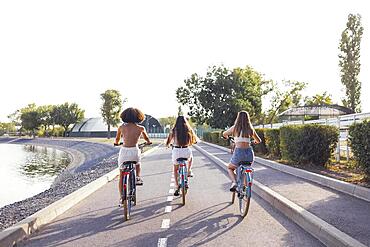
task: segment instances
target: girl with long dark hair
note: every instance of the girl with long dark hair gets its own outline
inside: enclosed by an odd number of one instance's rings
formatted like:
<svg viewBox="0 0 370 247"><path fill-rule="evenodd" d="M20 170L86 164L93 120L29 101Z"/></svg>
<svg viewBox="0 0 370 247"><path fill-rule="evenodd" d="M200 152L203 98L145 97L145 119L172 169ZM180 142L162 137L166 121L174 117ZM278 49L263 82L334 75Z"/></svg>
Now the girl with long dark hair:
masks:
<svg viewBox="0 0 370 247"><path fill-rule="evenodd" d="M166 146L173 145L172 154L172 162L174 165L174 171L175 181L177 188L175 191L174 195L178 197L179 193L178 176L177 170L178 172L177 158L188 158L188 175L193 177L193 173L191 169L193 159L192 152L190 146L196 143L197 138L193 130L184 116L177 116L176 122L167 139Z"/></svg>
<svg viewBox="0 0 370 247"><path fill-rule="evenodd" d="M244 111L240 111L237 116L237 117L233 126L224 132L223 131L223 135L226 139L229 136L233 136L235 143L235 148L232 157L228 166L228 173L232 182L230 189L230 191L235 191L237 186L236 183L236 176L234 171L238 166L240 161L247 161L254 162L254 154L253 150L251 146L251 138L253 138L256 145L262 141L251 124L250 119L248 112Z"/></svg>

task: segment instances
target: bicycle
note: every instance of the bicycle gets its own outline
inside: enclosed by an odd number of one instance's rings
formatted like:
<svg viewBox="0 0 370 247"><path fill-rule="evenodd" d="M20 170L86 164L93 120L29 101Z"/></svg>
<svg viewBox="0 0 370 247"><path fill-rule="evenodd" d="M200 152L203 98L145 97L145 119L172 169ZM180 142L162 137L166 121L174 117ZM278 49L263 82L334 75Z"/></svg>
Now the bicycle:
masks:
<svg viewBox="0 0 370 247"><path fill-rule="evenodd" d="M242 161L238 163L240 164L236 170L237 178L237 189L232 194L232 204L234 203L235 199L235 195L237 194L239 201L239 209L240 215L244 218L247 214L249 209L252 190L253 176L254 170L251 166L253 162L247 161Z"/></svg>
<svg viewBox="0 0 370 247"><path fill-rule="evenodd" d="M182 204L185 205L186 201L186 196L188 188L189 178L188 180L187 164L188 158L179 158L177 159L178 169L178 186L179 186L181 190L182 200Z"/></svg>
<svg viewBox="0 0 370 247"><path fill-rule="evenodd" d="M136 171L135 166L137 162L135 161L124 161L120 167L120 171L122 179L121 179L120 183L122 183L122 192L121 205L119 206L123 206L124 212L124 216L125 220L130 220L131 208L137 204L136 187ZM148 145L151 145L151 143L143 143L138 145L139 149L140 147L141 152L143 152L143 148ZM119 143L121 144L113 144L116 146L122 145L124 143Z"/></svg>
<svg viewBox="0 0 370 247"><path fill-rule="evenodd" d="M231 203L234 204L236 194L237 194L239 201L239 209L240 215L244 218L247 214L249 210L251 196L252 194L252 189L254 169L251 166L253 162L254 161L240 161L236 170L237 179L236 180L237 188L235 189L237 190L232 193L232 198ZM231 143L235 143L234 138L229 136L228 139Z"/></svg>

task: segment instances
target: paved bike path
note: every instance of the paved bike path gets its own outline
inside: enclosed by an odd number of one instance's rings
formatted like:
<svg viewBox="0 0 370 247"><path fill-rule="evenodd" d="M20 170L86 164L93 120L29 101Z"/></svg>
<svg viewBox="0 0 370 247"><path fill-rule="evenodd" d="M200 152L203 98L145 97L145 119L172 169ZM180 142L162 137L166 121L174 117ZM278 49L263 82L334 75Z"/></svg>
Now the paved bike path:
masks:
<svg viewBox="0 0 370 247"><path fill-rule="evenodd" d="M370 203L366 201L357 198L317 184L295 176L264 166L256 162L254 165L255 171L255 179L290 200L354 238L366 245L370 247ZM228 163L232 154L212 146L200 142L199 146L224 161Z"/></svg>
<svg viewBox="0 0 370 247"><path fill-rule="evenodd" d="M159 239L167 241L167 246L269 246L323 246L319 242L264 201L256 196L252 200L249 214L242 222L237 214L236 207L230 204L231 195L227 190L229 179L213 162L194 150L195 160L194 168L195 176L191 181L186 206L180 206L180 198L174 198L171 202L171 178L170 149L160 148L155 152L143 158L143 169L144 187L139 187L138 196L138 204L133 210L132 219L126 222L123 219L122 209L117 206L118 197L117 180L109 183L46 226L20 246L156 246ZM166 207L171 207L171 212L165 212Z"/></svg>

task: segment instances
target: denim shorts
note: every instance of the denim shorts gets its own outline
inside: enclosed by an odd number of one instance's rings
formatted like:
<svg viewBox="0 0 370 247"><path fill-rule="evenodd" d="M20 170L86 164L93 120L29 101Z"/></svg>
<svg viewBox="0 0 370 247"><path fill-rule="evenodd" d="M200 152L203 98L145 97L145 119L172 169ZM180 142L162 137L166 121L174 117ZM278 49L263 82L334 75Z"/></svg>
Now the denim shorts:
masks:
<svg viewBox="0 0 370 247"><path fill-rule="evenodd" d="M250 147L248 148L235 148L232 157L230 161L231 164L238 166L239 164L239 162L244 161L253 162L254 160L254 153L252 148Z"/></svg>

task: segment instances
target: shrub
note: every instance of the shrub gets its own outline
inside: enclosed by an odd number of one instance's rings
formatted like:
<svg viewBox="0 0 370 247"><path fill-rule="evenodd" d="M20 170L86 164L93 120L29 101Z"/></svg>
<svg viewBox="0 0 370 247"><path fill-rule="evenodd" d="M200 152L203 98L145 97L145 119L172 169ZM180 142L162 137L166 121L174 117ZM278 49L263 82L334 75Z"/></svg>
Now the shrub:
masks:
<svg viewBox="0 0 370 247"><path fill-rule="evenodd" d="M265 140L267 149L269 154L277 158L279 158L281 157L280 148L280 130L278 129L265 129Z"/></svg>
<svg viewBox="0 0 370 247"><path fill-rule="evenodd" d="M368 120L361 123L356 123L351 126L350 125L349 134L350 146L354 155L357 165L361 168L366 172L367 176L370 176L370 120Z"/></svg>
<svg viewBox="0 0 370 247"><path fill-rule="evenodd" d="M268 152L266 145L265 138L265 130L267 130L262 128L259 128L255 129L256 132L261 139L261 143L257 144L258 145L252 144L253 149L256 153L263 154L267 154Z"/></svg>
<svg viewBox="0 0 370 247"><path fill-rule="evenodd" d="M210 132L203 132L203 138L202 139L207 142L210 142L211 140L210 136Z"/></svg>
<svg viewBox="0 0 370 247"><path fill-rule="evenodd" d="M323 166L328 160L331 154L334 150L338 141L339 130L333 126L329 126L310 124L305 125L288 125L280 128L280 147L282 158L295 163L303 165L308 164L319 165Z"/></svg>

